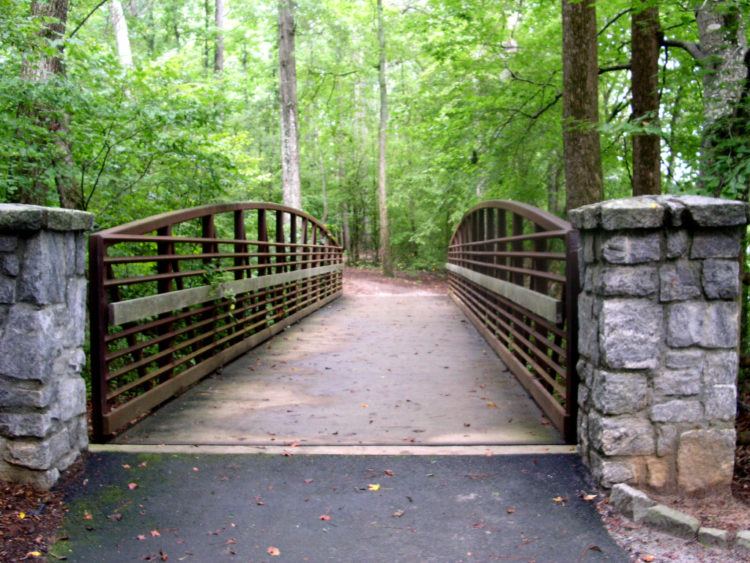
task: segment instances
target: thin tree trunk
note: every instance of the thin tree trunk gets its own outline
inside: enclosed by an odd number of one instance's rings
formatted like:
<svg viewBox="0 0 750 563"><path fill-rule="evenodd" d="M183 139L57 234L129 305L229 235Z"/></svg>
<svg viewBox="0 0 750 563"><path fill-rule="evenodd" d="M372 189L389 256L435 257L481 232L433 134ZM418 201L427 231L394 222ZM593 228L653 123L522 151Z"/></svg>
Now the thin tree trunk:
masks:
<svg viewBox="0 0 750 563"><path fill-rule="evenodd" d="M380 117L378 139L378 201L380 241L379 247L383 274L387 276L393 276L393 267L390 249L390 243L388 214L386 160L386 135L388 119L386 72L385 36L383 21L383 0L377 0L378 28L379 56Z"/></svg>
<svg viewBox="0 0 750 563"><path fill-rule="evenodd" d="M214 70L217 73L222 73L224 66L224 0L215 0L215 35Z"/></svg>
<svg viewBox="0 0 750 563"><path fill-rule="evenodd" d="M204 0L204 35L203 40L204 54L203 52L204 57L203 64L205 69L209 69L209 61L210 49L209 45L210 27L210 7L209 0Z"/></svg>
<svg viewBox="0 0 750 563"><path fill-rule="evenodd" d="M115 36L118 58L121 65L125 68L131 68L133 64L132 52L129 38L127 21L124 14L122 6L119 0L110 0L109 6L111 19Z"/></svg>
<svg viewBox="0 0 750 563"><path fill-rule="evenodd" d="M295 29L293 17L294 4L292 0L279 0L279 22L278 26L279 36L280 96L281 124L281 145L282 183L283 201L285 205L301 209L300 161L299 156L299 134L297 108L296 75L296 68L294 48L295 44Z"/></svg>
<svg viewBox="0 0 750 563"><path fill-rule="evenodd" d="M644 126L657 124L659 115L658 66L660 47L660 38L659 11L657 6L642 8L639 0L635 0L634 10L632 14L631 45L631 67L632 109L634 121ZM661 193L660 150L660 137L656 134L638 133L633 136L633 171L632 192L634 196L643 195L656 195Z"/></svg>
<svg viewBox="0 0 750 563"><path fill-rule="evenodd" d="M597 35L595 1L575 2L571 0L562 0L563 32L563 137L567 199L565 208L569 211L586 204L601 201L603 196L600 138L598 128L598 80Z"/></svg>

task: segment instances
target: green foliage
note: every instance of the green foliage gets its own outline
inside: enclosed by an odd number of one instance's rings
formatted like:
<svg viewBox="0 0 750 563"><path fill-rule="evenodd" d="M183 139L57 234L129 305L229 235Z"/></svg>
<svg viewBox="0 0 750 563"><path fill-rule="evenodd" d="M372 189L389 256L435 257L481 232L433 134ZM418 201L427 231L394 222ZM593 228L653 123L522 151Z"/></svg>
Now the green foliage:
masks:
<svg viewBox="0 0 750 563"><path fill-rule="evenodd" d="M140 0L124 3L136 67L124 70L118 62L106 4L94 13L74 36L48 43L37 34L45 22L30 18L28 2L0 1L0 200L12 200L22 191L38 190L44 203L57 204L56 177L75 178L87 208L96 214L97 225L103 228L160 212L221 200L281 200L275 2L229 2L225 35L226 63L222 74L213 73L213 3L170 0ZM515 199L563 214L565 201L561 132L561 28L559 3L537 0L419 0L388 0L385 15L390 116L388 135L388 178L393 254L398 266L432 268L444 263L446 243L465 210L482 198ZM348 235L351 260L372 260L378 236L375 192L378 112L375 4L368 0L299 0L295 17L303 199L304 210L324 219L340 239ZM600 77L602 155L607 198L630 194L631 136L644 131L662 136L664 189L671 192L699 191L746 199L750 169L747 136L739 125L724 129L734 133L715 138L715 152L701 178L702 68L682 49L663 50L660 73L662 102L659 118L635 123L630 118L630 78L626 70L604 71ZM604 70L629 63L631 0L598 2L600 65ZM670 39L697 41L695 17L688 4L660 2L662 28ZM67 74L45 81L29 80L23 70L63 46ZM96 3L74 3L68 19L68 33L82 21ZM72 163L61 157L60 140L72 149ZM54 124L67 123L62 135ZM744 4L737 16L748 17Z"/></svg>

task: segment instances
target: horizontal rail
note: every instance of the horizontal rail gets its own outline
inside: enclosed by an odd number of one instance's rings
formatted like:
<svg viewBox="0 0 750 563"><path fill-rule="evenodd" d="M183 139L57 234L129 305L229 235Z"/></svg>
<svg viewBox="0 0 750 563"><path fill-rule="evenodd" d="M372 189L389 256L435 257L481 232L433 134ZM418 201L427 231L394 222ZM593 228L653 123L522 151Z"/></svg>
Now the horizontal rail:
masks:
<svg viewBox="0 0 750 563"><path fill-rule="evenodd" d="M453 264L445 264L446 269L455 274L466 278L492 292L508 299L550 321L557 324L562 321L562 302L542 293L502 280Z"/></svg>

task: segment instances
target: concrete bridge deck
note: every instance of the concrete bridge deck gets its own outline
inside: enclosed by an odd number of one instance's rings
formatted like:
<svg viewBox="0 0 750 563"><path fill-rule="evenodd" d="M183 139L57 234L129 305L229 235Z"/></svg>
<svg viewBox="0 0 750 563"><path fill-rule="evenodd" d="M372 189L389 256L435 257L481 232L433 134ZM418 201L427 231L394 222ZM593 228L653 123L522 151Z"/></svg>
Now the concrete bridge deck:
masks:
<svg viewBox="0 0 750 563"><path fill-rule="evenodd" d="M390 283L365 282L345 275L344 296L237 360L155 412L115 439L116 444L247 446L319 446L325 454L327 448L359 446L384 446L407 450L416 446L478 446L562 444L562 438L440 286L424 289L417 285L394 289Z"/></svg>

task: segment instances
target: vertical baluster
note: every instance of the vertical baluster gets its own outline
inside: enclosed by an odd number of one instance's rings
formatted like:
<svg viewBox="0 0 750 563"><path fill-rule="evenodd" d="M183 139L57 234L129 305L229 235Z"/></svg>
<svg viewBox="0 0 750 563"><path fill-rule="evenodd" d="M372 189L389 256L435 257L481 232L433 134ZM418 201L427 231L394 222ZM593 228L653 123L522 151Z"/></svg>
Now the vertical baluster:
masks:
<svg viewBox="0 0 750 563"><path fill-rule="evenodd" d="M258 209L258 261L258 276L261 277L268 274L266 266L269 262L268 249L268 244L265 244L268 240L267 224L266 219L266 209ZM265 296L269 295L268 289L258 291L258 302L261 303L265 300ZM256 311L261 319L266 317L262 314L266 309L266 305L260 305Z"/></svg>
<svg viewBox="0 0 750 563"><path fill-rule="evenodd" d="M275 239L275 254L275 265L276 263L275 273L279 274L285 272L285 258L283 255L286 247L282 244L285 240L284 235L284 212L280 210L276 210ZM279 312L285 311L285 287L282 283L274 294L277 299L275 307Z"/></svg>
<svg viewBox="0 0 750 563"><path fill-rule="evenodd" d="M171 255L175 255L175 244L171 241L159 241L157 244L157 254L160 256ZM173 272L173 260L159 260L157 263L157 273L162 274L168 274ZM173 278L167 278L165 279L160 279L157 284L157 290L159 294L167 293L172 290L173 282ZM167 337L159 342L159 353L166 352L173 346L173 337ZM164 336L172 332L174 327L173 323L169 322L159 326L157 333L160 337ZM159 359L158 364L161 368L173 362L173 353L165 353L165 355ZM172 237L172 226L168 225L157 230L157 236ZM173 369L169 369L162 375L154 381L154 386L167 380L173 376ZM159 319L163 319L172 316L172 312L160 314Z"/></svg>
<svg viewBox="0 0 750 563"><path fill-rule="evenodd" d="M104 417L109 411L109 405L107 400L108 386L106 378L106 338L108 326L108 310L107 295L104 288L105 274L104 259L106 252L105 241L97 234L92 234L89 239L90 319L90 343L92 386L92 417L94 441L102 442L109 431L104 422Z"/></svg>

